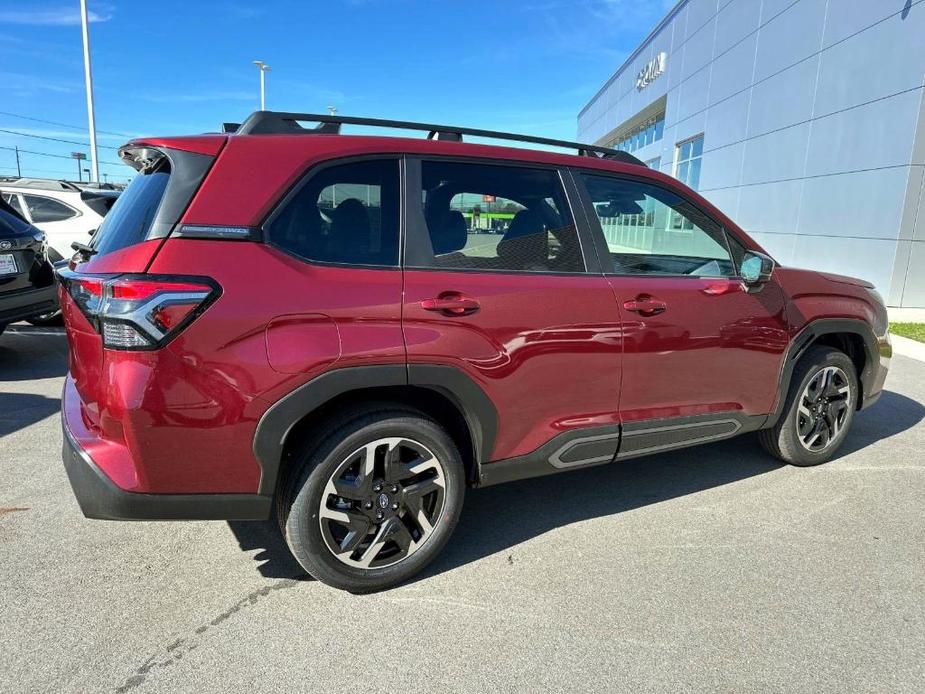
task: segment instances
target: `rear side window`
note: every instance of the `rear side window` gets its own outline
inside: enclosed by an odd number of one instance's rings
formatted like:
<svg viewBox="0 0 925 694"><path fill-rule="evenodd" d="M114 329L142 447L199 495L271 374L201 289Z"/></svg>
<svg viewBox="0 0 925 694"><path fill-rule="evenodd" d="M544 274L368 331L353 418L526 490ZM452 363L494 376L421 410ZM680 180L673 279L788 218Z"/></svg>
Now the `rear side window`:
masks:
<svg viewBox="0 0 925 694"><path fill-rule="evenodd" d="M422 163L422 207L431 249L416 266L446 269L465 269L513 272L579 273L585 269L579 241L557 171L487 164L476 164L440 161L426 162Z"/></svg>
<svg viewBox="0 0 925 694"><path fill-rule="evenodd" d="M65 204L53 199L35 195L23 194L23 198L28 209L31 218L34 224L62 221L75 217L79 214L76 210Z"/></svg>
<svg viewBox="0 0 925 694"><path fill-rule="evenodd" d="M330 166L310 175L301 187L290 196L265 227L268 241L279 248L310 261L341 264L397 267L399 252L399 169L397 159L377 159Z"/></svg>
<svg viewBox="0 0 925 694"><path fill-rule="evenodd" d="M146 173L139 173L119 197L93 237L90 245L96 252L98 257L136 244L145 240L164 195L170 176L169 171L166 166Z"/></svg>

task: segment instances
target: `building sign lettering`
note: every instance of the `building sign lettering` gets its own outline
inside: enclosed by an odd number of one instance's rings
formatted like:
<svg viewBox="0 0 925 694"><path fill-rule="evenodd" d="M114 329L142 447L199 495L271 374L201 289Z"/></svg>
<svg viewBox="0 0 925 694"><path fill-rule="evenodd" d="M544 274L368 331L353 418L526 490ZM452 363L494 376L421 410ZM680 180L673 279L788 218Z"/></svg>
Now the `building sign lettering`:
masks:
<svg viewBox="0 0 925 694"><path fill-rule="evenodd" d="M637 90L641 90L646 87L665 71L667 59L667 52L659 52L657 56L647 63L644 67L638 74L636 84Z"/></svg>

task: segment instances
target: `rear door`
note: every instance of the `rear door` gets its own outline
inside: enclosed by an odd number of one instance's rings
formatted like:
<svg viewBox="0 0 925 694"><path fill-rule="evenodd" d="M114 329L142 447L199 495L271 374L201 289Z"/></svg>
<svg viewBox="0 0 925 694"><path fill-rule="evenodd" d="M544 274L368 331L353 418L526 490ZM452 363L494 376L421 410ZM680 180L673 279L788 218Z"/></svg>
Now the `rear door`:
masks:
<svg viewBox="0 0 925 694"><path fill-rule="evenodd" d="M781 357L788 341L783 298L777 285L771 282L757 291L748 291L737 271L737 257L741 257L742 246L695 203L679 192L647 180L590 172L577 174L602 257L607 257L605 271L623 315L624 373L620 410L625 432L620 457L724 437L761 424L775 402Z"/></svg>
<svg viewBox="0 0 925 694"><path fill-rule="evenodd" d="M618 444L618 398L621 374L621 341L612 291L602 274L586 230L576 226L572 203L560 170L483 160L411 159L407 161L406 221L407 237L404 261L403 329L413 383L416 363L451 364L481 387L498 411L498 429L490 460L527 455L557 437L551 462L560 467L611 461Z"/></svg>

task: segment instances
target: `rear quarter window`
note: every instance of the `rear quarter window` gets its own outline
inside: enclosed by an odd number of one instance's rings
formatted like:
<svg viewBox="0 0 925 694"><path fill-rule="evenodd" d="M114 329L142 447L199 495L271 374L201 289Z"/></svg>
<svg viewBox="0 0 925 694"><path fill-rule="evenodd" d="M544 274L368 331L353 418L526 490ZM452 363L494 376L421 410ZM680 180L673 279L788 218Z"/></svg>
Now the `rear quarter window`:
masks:
<svg viewBox="0 0 925 694"><path fill-rule="evenodd" d="M119 197L93 237L90 245L96 252L99 257L144 241L153 223L162 200L170 177L169 170L164 168L145 173L139 173Z"/></svg>
<svg viewBox="0 0 925 694"><path fill-rule="evenodd" d="M399 169L397 160L389 158L332 165L309 174L304 183L288 198L265 226L269 243L305 260L326 263L383 267L397 267L399 258Z"/></svg>

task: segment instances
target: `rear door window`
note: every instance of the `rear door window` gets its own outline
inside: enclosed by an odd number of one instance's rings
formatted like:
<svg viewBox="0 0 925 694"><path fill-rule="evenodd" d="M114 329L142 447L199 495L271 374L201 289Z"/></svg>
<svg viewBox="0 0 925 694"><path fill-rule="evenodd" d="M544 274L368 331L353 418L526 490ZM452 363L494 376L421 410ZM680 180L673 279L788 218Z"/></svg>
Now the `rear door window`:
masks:
<svg viewBox="0 0 925 694"><path fill-rule="evenodd" d="M93 237L90 245L96 252L97 257L137 244L145 240L155 218L159 206L162 200L170 177L169 170L165 167L146 173L139 173L119 197Z"/></svg>
<svg viewBox="0 0 925 694"><path fill-rule="evenodd" d="M558 172L551 170L491 164L480 164L444 161L423 161L422 166L422 209L431 247L414 266L421 267L509 272L580 273L586 271L580 244Z"/></svg>
<svg viewBox="0 0 925 694"><path fill-rule="evenodd" d="M38 224L62 221L70 219L79 215L79 212L73 208L59 201L49 198L41 196L27 194L23 194L23 198L33 223Z"/></svg>

